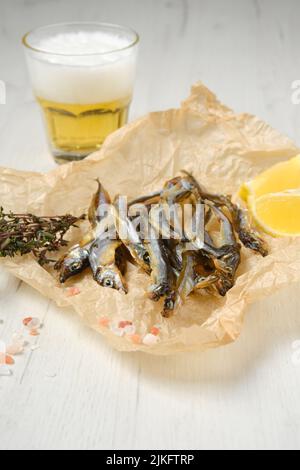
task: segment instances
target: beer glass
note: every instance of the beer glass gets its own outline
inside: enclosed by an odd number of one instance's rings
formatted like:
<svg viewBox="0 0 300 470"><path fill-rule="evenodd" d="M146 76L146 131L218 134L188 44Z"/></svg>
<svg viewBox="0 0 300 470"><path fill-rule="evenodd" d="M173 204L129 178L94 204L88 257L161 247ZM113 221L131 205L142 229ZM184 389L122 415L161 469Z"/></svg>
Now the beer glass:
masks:
<svg viewBox="0 0 300 470"><path fill-rule="evenodd" d="M106 137L127 122L129 108L132 98L139 38L137 33L130 29L119 25L100 23L68 23L42 27L27 33L23 39L28 67L35 96L41 107L52 153L57 163L80 160L101 147Z"/></svg>

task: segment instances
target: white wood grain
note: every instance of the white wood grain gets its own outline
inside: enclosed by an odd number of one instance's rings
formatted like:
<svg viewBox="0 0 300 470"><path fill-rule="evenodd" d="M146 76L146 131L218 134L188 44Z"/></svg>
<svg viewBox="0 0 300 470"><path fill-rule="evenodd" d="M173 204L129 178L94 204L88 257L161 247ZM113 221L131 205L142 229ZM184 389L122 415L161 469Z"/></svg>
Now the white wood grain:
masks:
<svg viewBox="0 0 300 470"><path fill-rule="evenodd" d="M0 378L0 449L56 449L227 448L300 448L300 367L292 363L292 342L300 338L299 286L275 294L272 298L257 304L248 311L242 336L236 343L220 350L165 358L152 357L140 354L121 354L110 349L98 335L86 328L73 312L60 310L29 288L0 270L0 285L0 339L7 340L14 330L18 329L25 314L36 315L43 319L45 325L40 338L34 339L41 348L18 357L12 377ZM201 78L224 102L239 111L255 113L299 142L300 107L291 104L291 82L300 78L299 29L298 23L300 4L297 0L226 0L124 0L0 0L0 79L7 83L7 104L0 107L0 164L22 169L44 171L54 167L46 145L39 113L31 94L19 39L25 31L39 25L54 22L95 19L128 24L140 32L142 40L135 97L131 114L131 119L153 110L176 106L188 95L190 85Z"/></svg>

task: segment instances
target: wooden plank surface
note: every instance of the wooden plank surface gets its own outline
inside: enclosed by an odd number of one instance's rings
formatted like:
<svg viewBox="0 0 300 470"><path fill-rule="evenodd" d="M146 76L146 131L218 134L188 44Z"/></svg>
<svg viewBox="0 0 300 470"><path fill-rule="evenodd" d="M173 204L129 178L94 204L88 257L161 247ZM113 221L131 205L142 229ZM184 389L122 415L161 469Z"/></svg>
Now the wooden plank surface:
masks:
<svg viewBox="0 0 300 470"><path fill-rule="evenodd" d="M87 329L71 311L62 311L28 287L0 270L0 339L6 340L18 329L25 314L35 315L43 319L44 327L40 338L30 340L40 348L17 357L13 377L0 377L0 449L108 449L249 448L300 448L300 368L292 343L300 338L299 286L292 286L284 292L275 292L273 297L257 304L249 309L242 336L236 343L225 348L204 353L159 358L140 354L121 354L110 349L98 335ZM300 78L299 25L300 3L296 0L209 0L55 0L0 0L0 79L7 84L7 105L0 105L0 164L20 169L45 171L55 167L46 145L38 109L32 97L20 43L21 34L32 28L47 23L92 19L128 24L140 32L142 39L135 96L131 112L131 120L149 111L176 106L188 95L190 85L199 79L216 92L224 102L238 111L247 111L258 115L300 143L300 107L291 103L291 83Z"/></svg>

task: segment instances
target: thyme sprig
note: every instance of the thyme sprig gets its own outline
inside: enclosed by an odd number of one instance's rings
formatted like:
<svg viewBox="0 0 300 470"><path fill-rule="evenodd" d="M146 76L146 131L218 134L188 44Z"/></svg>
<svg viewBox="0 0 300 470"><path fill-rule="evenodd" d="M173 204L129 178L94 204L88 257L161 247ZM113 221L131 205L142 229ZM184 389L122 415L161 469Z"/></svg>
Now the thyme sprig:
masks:
<svg viewBox="0 0 300 470"><path fill-rule="evenodd" d="M35 256L40 264L43 265L56 261L47 258L48 253L57 251L62 247L68 244L64 237L67 232L72 226L77 227L77 223L85 218L85 216L77 217L70 215L59 216L39 217L32 214L16 214L12 212L6 213L2 207L0 209L0 257L13 257L17 255L23 255L31 253Z"/></svg>

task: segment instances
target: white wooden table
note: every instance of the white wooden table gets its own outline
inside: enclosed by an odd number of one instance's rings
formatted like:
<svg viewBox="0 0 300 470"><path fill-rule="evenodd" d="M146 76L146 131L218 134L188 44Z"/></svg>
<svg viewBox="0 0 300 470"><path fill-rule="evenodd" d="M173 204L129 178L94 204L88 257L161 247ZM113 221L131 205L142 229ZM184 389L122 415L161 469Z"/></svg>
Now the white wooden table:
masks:
<svg viewBox="0 0 300 470"><path fill-rule="evenodd" d="M0 449L119 449L286 448L300 448L300 367L297 363L292 345L300 336L299 286L274 294L273 298L257 304L248 311L242 336L236 343L225 348L204 353L159 358L140 354L121 354L110 349L100 336L87 329L73 313L60 310L28 287L0 271L0 339L7 340L19 326L25 314L38 316L44 321L44 329L37 341L39 348L16 358L12 377L0 377ZM223 101L237 110L255 113L300 143L300 106L291 104L291 82L300 78L299 26L300 4L299 0L206 0L30 0L0 0L0 77L7 85L7 105L0 105L0 164L20 169L45 171L55 167L46 147L40 116L31 94L20 43L21 34L38 25L69 20L99 20L129 24L140 32L142 41L135 98L131 114L132 119L149 111L175 106L188 95L190 85L200 79L218 94Z"/></svg>

